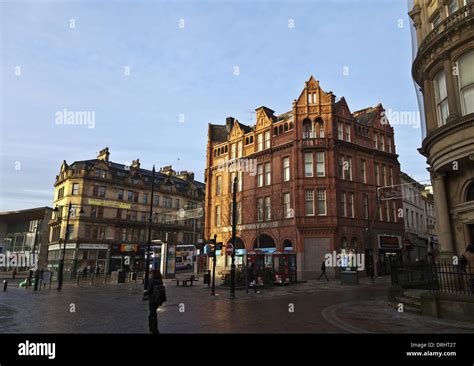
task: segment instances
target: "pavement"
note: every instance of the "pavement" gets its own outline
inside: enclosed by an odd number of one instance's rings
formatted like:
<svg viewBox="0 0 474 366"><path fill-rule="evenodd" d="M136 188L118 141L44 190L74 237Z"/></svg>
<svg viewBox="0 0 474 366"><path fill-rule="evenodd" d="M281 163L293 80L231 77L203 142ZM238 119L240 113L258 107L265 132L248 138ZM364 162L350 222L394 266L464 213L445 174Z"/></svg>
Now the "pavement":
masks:
<svg viewBox="0 0 474 366"><path fill-rule="evenodd" d="M421 316L407 312L401 313L389 306L386 297L390 278L377 278L375 285L371 283L369 278L362 278L359 286L344 285L337 281L310 281L291 286L267 288L259 293L237 290L235 299L230 299L228 287L217 286L216 296L210 296L210 288L200 283L191 287L177 287L173 281L166 281L168 301L159 310L159 327L161 333L474 333L474 324ZM67 281L60 292L56 291L54 284L51 290L36 291L9 286L7 292L0 292L0 332L5 333L148 333L148 303L142 300L143 287L141 283L107 284L97 281L93 284L83 282L77 286Z"/></svg>

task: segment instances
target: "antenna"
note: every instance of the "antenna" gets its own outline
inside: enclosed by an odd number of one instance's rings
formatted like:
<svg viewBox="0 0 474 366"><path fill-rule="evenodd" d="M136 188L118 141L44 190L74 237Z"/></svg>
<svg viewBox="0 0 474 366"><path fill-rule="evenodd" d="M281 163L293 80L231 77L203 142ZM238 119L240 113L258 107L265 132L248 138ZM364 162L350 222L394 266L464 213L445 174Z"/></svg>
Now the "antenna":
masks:
<svg viewBox="0 0 474 366"><path fill-rule="evenodd" d="M247 111L247 113L250 113L250 121L253 121L254 120L253 115L257 112L253 111Z"/></svg>

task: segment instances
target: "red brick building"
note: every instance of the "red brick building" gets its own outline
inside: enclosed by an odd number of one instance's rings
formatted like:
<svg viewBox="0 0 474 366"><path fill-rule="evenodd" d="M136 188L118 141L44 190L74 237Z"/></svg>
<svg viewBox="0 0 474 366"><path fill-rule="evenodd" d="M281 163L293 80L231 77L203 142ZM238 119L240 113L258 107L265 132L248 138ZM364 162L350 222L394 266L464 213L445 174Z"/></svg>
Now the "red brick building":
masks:
<svg viewBox="0 0 474 366"><path fill-rule="evenodd" d="M390 263L402 258L403 219L398 217L403 203L398 199L377 201L377 187L400 184L400 168L394 143L394 131L384 116L384 108L380 105L355 112L350 111L344 97L337 101L335 95L320 88L318 81L311 77L298 98L294 100L292 110L277 116L273 110L263 106L256 109L256 124L252 126L243 125L230 116L224 125L209 124L206 168L205 237L210 238L216 234L218 242L229 243L231 236L231 182L238 177L237 200L237 246L240 255L254 248L263 248L267 251L291 249L296 251L299 278L312 279L318 274L325 255L334 251L341 252L365 253L366 267L370 258L376 258L379 271L388 273ZM219 267L229 266L229 259L222 253L218 259ZM328 267L328 273L332 274L335 270Z"/></svg>

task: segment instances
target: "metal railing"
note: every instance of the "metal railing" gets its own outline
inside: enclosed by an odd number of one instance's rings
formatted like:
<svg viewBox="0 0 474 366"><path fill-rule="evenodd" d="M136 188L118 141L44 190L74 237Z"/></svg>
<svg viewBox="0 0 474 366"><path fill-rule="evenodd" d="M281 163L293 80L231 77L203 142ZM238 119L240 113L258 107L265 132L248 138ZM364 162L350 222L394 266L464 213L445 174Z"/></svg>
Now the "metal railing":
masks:
<svg viewBox="0 0 474 366"><path fill-rule="evenodd" d="M394 266L392 268L391 275L392 285L399 285L405 288L411 288L426 289L432 292L438 292L468 295L474 295L474 269L471 269L468 263L465 265L460 264L456 265L451 263L442 262L440 263L429 263Z"/></svg>
<svg viewBox="0 0 474 366"><path fill-rule="evenodd" d="M438 24L433 30L431 30L423 40L419 48L418 54L419 54L430 46L431 42L444 32L453 29L461 23L465 21L474 14L474 3L465 6L459 9L454 13L449 16Z"/></svg>

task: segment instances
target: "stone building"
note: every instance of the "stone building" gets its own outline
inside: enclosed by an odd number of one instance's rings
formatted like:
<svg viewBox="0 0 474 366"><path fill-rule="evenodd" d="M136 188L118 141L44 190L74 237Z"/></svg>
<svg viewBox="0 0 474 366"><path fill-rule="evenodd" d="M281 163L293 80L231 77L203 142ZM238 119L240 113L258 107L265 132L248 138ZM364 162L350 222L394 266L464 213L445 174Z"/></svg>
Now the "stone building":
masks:
<svg viewBox="0 0 474 366"><path fill-rule="evenodd" d="M0 247L3 248L2 253L10 257L14 254L27 254L32 253L34 248L38 256L38 267L42 268L46 265L46 261L48 250L48 238L49 228L48 223L52 216L52 208L48 207L35 208L15 211L5 212L0 213ZM17 269L27 269L26 266L19 265ZM7 268L0 268L2 270Z"/></svg>
<svg viewBox="0 0 474 366"><path fill-rule="evenodd" d="M67 207L72 204L66 249L65 264L65 272L74 275L77 270L89 265L93 268L99 266L109 272L124 266L124 256L132 257L131 266L138 271L144 270L144 256L148 235L151 194L152 171L141 168L138 158L129 166L109 161L109 149L102 149L96 159L79 161L69 164L64 161L55 180L54 206L59 209L50 222L50 239L48 264L52 269L56 269L66 235ZM168 215L185 210L202 209L204 194L204 184L194 180L194 174L186 171L175 172L170 165L155 172L151 240L166 240L168 234L176 244L196 244L202 237L203 226L202 217L182 220L170 220Z"/></svg>
<svg viewBox="0 0 474 366"><path fill-rule="evenodd" d="M422 94L420 106L424 118L425 128L420 152L426 157L430 168L436 211L437 231L442 258L450 258L455 254L462 254L468 244L474 243L474 26L474 2L470 0L415 0L409 14L413 22L414 30L413 39L415 56L412 67L412 75Z"/></svg>
<svg viewBox="0 0 474 366"><path fill-rule="evenodd" d="M321 263L328 253L364 253L369 263L373 257L381 274L389 272L391 263L402 260L403 220L399 214L402 204L400 199L378 201L379 187L399 185L400 169L394 142L394 131L385 117L382 104L352 113L343 97L337 101L334 93L324 91L312 76L289 111L279 115L266 106L256 108L256 124L248 127L230 116L224 125L209 124L206 164L205 237L210 238L217 234L217 240L227 244L231 237L231 205L232 181L237 177L237 247L242 255L255 248L270 252L274 250L292 250L297 252L297 265L299 276L310 280L319 274ZM229 258L222 252L218 259L219 267L229 267ZM328 273L334 273L334 268L328 268Z"/></svg>
<svg viewBox="0 0 474 366"><path fill-rule="evenodd" d="M435 224L433 196L429 191L429 187L416 181L407 174L401 171L401 177L403 204L405 231L404 242L406 247L410 248L406 253L410 263L428 259L428 254L435 250L437 242L435 229Z"/></svg>

